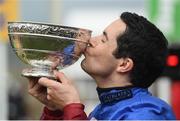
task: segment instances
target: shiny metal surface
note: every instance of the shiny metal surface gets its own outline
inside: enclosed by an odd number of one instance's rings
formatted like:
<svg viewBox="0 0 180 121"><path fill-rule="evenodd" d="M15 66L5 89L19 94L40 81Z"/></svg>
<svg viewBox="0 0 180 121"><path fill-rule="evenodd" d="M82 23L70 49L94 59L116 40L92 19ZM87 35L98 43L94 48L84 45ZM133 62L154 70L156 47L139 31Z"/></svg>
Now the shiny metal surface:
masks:
<svg viewBox="0 0 180 121"><path fill-rule="evenodd" d="M55 25L39 23L25 22L9 22L8 25L8 29L10 42L12 47L16 54L23 62L32 66L32 68L23 70L22 74L23 76L32 77L42 77L42 76L50 78L54 78L53 71L57 69L61 69L70 65L71 65L76 62L85 50L89 43L89 40L91 36L91 32L90 30L72 27Z"/></svg>

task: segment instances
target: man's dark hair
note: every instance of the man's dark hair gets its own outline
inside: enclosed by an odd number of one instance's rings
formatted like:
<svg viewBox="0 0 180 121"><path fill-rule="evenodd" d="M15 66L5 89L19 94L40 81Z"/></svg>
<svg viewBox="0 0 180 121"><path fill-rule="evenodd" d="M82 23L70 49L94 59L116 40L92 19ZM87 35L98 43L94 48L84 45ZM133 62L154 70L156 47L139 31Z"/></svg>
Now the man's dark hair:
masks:
<svg viewBox="0 0 180 121"><path fill-rule="evenodd" d="M150 22L145 18L134 13L133 13L126 12L122 13L120 17L122 21L126 24L126 28L125 32L117 37L117 48L114 52L114 56L117 58L124 58L128 57L132 59L134 63L134 66L130 73L130 75L131 83L135 86L146 88L150 86L156 79L160 75L164 68L167 54L168 50L167 48L168 44L167 40L163 34L155 25Z"/></svg>

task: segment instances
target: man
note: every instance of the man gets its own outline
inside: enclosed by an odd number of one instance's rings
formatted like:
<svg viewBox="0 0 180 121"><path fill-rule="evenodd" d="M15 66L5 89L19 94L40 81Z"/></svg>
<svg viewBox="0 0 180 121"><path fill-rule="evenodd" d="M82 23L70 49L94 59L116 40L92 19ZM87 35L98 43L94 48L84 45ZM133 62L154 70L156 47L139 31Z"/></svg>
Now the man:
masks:
<svg viewBox="0 0 180 121"><path fill-rule="evenodd" d="M55 72L55 75L60 82L55 81L45 78L40 78L38 81L34 79L30 80L29 91L30 94L46 105L41 119L74 119L78 120L85 119L108 120L151 120L149 119L158 120L174 120L175 117L170 106L160 99L153 97L147 88L153 83L163 70L167 53L167 41L162 32L151 23L143 17L133 13L125 12L119 18L113 22L105 29L101 35L91 38L90 42L91 46L88 47L84 53L85 57L81 64L82 69L94 78L97 84L97 90L100 102L87 118L83 110L84 107L80 100L79 95L77 91L71 82L63 73ZM47 89L47 93L40 89L45 87Z"/></svg>

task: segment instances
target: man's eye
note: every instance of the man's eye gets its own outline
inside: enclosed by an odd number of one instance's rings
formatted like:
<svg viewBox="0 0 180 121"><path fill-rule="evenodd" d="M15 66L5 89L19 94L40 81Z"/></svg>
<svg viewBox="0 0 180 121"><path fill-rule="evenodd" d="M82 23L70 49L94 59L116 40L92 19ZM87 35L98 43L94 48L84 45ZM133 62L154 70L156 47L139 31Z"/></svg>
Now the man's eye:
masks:
<svg viewBox="0 0 180 121"><path fill-rule="evenodd" d="M105 43L105 40L103 39L100 40L102 41L100 42Z"/></svg>

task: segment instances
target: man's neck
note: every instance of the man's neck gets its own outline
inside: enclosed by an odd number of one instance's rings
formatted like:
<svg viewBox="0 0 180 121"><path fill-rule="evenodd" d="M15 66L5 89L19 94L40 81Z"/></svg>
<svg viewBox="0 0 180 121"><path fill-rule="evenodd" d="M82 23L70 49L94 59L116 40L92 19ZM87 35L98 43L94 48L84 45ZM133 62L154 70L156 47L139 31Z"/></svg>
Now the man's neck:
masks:
<svg viewBox="0 0 180 121"><path fill-rule="evenodd" d="M103 78L102 78L98 77L100 78L96 77L94 78L96 82L98 87L103 88L118 87L123 87L133 85L130 83L130 79L128 77L124 76L121 76L117 75L119 76L114 76Z"/></svg>

